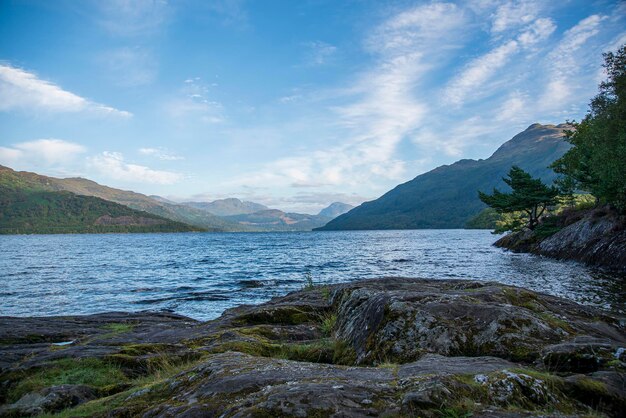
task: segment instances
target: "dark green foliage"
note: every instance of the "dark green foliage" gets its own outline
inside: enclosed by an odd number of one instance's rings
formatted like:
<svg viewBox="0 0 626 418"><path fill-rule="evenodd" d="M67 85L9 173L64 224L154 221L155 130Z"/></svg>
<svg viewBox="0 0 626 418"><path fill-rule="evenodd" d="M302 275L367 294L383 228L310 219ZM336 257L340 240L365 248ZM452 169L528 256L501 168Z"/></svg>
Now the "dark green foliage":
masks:
<svg viewBox="0 0 626 418"><path fill-rule="evenodd" d="M492 196L479 191L479 199L494 209L499 213L505 213L524 212L527 216L527 222L525 226L532 230L537 226L539 219L544 213L549 206L553 206L557 203L558 189L546 185L539 179L535 179L529 174L517 166L513 166L508 174L508 178L503 178L503 181L512 189L511 193L504 193L494 188ZM511 225L513 231L520 227Z"/></svg>
<svg viewBox="0 0 626 418"><path fill-rule="evenodd" d="M367 202L336 218L319 230L396 229L447 228L463 228L470 219L486 207L477 196L476 190L491 190L494 186L501 189L509 187L500 180L509 170L512 165L516 165L546 182L552 182L557 175L548 166L567 151L571 147L564 139L563 131L570 127L566 125L546 125L534 124L504 144L487 160L462 160L450 165L441 166L397 187L375 200Z"/></svg>
<svg viewBox="0 0 626 418"><path fill-rule="evenodd" d="M576 189L591 192L600 202L611 204L623 212L626 212L626 45L623 45L617 52L604 54L605 63L608 79L599 85L599 94L591 100L589 112L581 122L575 125L576 130L568 133L568 140L573 146L565 155L553 164L554 170L564 176L561 185L564 192L569 193Z"/></svg>
<svg viewBox="0 0 626 418"><path fill-rule="evenodd" d="M500 214L494 209L489 207L484 209L478 214L470 219L464 226L467 229L490 229L492 230L496 228L496 223L500 218Z"/></svg>
<svg viewBox="0 0 626 418"><path fill-rule="evenodd" d="M143 212L134 210L122 205L91 196L81 196L68 192L59 192L39 191L12 189L0 184L0 234L74 233L133 232L186 232L200 229ZM103 216L113 218L109 225L102 220Z"/></svg>

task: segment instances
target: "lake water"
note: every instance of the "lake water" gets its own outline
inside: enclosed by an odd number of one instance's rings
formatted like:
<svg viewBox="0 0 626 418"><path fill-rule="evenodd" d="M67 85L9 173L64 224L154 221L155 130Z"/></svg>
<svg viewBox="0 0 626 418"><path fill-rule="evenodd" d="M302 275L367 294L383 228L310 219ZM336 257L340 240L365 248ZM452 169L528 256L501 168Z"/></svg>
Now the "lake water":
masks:
<svg viewBox="0 0 626 418"><path fill-rule="evenodd" d="M403 231L358 231L279 233L223 233L56 235L0 236L0 315L29 316L83 314L107 311L168 310L198 319L213 319L227 308L246 303L255 304L303 287L308 272L316 284L344 282L376 277L401 276L447 279L453 278L491 280L524 287L612 310L622 316L625 310L624 277L606 274L574 262L563 262L526 254L515 254L490 246L497 238L485 230L407 230Z"/></svg>

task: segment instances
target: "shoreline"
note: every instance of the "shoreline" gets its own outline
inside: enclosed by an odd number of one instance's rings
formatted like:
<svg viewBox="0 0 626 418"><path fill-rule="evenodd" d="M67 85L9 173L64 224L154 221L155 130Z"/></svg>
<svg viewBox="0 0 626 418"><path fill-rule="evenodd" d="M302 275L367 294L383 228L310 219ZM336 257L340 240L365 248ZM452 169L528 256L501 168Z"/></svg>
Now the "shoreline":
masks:
<svg viewBox="0 0 626 418"><path fill-rule="evenodd" d="M541 413L549 410L570 413L614 414L626 405L626 398L617 386L626 376L625 327L601 310L559 298L493 282L389 278L307 288L259 305L244 305L226 310L218 319L204 322L165 312L109 313L81 316L27 318L1 317L0 348L2 352L2 416L36 410L49 413L67 409L77 416L98 416L99 411L111 411L111 415L192 416L209 413L244 416L267 414L314 416L341 412L356 417L366 413L406 415L441 416L441 405L478 416L502 413L514 406L518 412ZM56 371L75 377L75 382L59 380ZM86 373L93 376L92 384L78 378Z"/></svg>

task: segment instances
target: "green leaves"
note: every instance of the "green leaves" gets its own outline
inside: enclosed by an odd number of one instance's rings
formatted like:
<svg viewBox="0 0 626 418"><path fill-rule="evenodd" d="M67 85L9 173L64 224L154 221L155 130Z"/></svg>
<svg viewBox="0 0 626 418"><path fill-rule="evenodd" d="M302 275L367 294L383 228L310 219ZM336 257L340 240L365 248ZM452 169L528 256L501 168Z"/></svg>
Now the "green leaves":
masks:
<svg viewBox="0 0 626 418"><path fill-rule="evenodd" d="M503 193L495 188L490 196L479 191L479 197L483 202L497 211L498 213L516 215L501 218L511 220L502 224L497 226L499 231L503 232L507 230L519 230L526 227L532 230L538 223L539 218L542 216L547 208L556 204L559 191L555 187L546 185L539 179L535 179L528 173L514 165L508 173L508 178L503 178L504 182L511 187L512 193ZM527 222L520 222L520 213L526 215Z"/></svg>
<svg viewBox="0 0 626 418"><path fill-rule="evenodd" d="M591 192L600 202L610 204L626 213L626 45L623 45L617 52L604 54L605 62L604 66L609 78L600 84L599 93L591 102L589 112L579 124L575 124L576 130L568 136L568 140L573 146L564 156L553 163L552 168L558 173L562 174L561 186L565 192L570 193L575 190Z"/></svg>

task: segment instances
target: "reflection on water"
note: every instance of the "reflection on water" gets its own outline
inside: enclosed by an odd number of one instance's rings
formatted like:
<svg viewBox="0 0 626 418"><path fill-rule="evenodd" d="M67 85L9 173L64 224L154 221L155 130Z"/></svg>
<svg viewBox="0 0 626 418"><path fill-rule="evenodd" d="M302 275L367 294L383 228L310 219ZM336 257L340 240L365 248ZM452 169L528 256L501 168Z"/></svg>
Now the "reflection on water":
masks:
<svg viewBox="0 0 626 418"><path fill-rule="evenodd" d="M607 274L574 262L563 262L526 254L513 254L490 246L496 238L487 231L473 230L414 230L410 231L354 231L299 233L214 234L208 233L9 236L0 236L0 315L41 315L80 314L114 310L165 309L200 319L215 318L226 308L245 303L257 303L302 287L305 273L310 271L316 283L332 283L387 276L403 276L445 279L452 278L491 280L525 287L608 309L621 314L625 312L624 276Z"/></svg>

